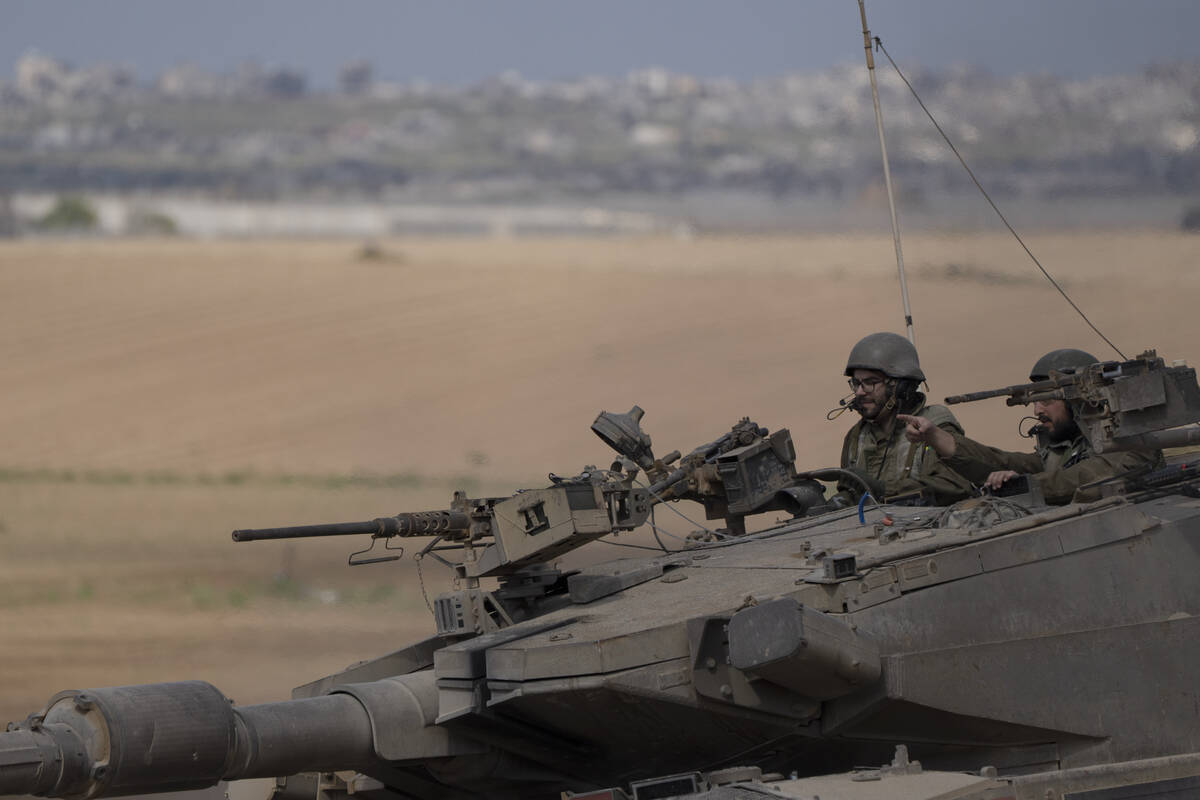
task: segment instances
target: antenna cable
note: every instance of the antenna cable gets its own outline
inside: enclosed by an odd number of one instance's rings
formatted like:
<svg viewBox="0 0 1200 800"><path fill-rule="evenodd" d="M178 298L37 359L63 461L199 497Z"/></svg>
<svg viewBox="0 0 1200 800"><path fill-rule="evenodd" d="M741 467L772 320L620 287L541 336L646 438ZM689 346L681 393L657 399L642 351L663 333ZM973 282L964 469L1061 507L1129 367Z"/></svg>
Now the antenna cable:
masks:
<svg viewBox="0 0 1200 800"><path fill-rule="evenodd" d="M1096 334L1124 360L1128 360L1125 354L1106 336L1097 328L1065 291L1062 287L1048 272L1008 221L977 178L951 140L923 102L912 85L883 45L881 40L877 35L874 39L876 47L883 52L901 79L908 88L920 106L956 157L975 185L1003 223L1045 277Z"/></svg>

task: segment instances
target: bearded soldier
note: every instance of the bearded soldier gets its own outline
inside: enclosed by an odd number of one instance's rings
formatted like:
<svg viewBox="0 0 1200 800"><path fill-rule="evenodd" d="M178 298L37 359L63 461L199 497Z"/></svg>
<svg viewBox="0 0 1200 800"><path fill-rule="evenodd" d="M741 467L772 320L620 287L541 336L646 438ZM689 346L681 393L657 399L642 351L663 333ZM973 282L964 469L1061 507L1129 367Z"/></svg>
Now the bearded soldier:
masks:
<svg viewBox="0 0 1200 800"><path fill-rule="evenodd" d="M881 332L864 337L851 350L845 370L854 396L849 405L862 417L845 436L841 456L841 467L855 472L859 481L847 476L840 481L833 502L836 506L858 501L867 485L878 501L903 495L914 502L945 505L970 496L970 482L943 464L936 453L922 442L912 442L905 437L905 425L897 420L900 414L924 420L934 429L962 436L962 428L951 412L942 405L927 405L918 385L925 380L914 345L899 334Z"/></svg>
<svg viewBox="0 0 1200 800"><path fill-rule="evenodd" d="M1098 488L1079 489L1085 485L1148 465L1159 465L1163 462L1161 450L1150 453L1128 452L1097 454L1077 424L1070 406L1062 399L1035 401L1033 411L1040 424L1035 429L1037 443L1034 452L1013 452L987 446L966 437L961 432L945 431L916 416L902 416L908 441L929 445L940 455L946 464L972 481L994 490L1021 474L1028 474L1040 485L1045 501L1051 505L1100 499ZM1029 377L1030 382L1047 380L1052 372L1070 374L1097 361L1095 357L1085 351L1067 348L1050 351L1034 364Z"/></svg>

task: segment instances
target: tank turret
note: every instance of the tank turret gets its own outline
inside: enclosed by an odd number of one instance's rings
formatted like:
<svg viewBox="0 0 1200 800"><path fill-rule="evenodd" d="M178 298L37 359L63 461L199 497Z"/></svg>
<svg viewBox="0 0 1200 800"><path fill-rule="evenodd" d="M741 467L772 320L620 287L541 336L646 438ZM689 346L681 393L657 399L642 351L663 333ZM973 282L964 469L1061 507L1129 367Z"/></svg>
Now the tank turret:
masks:
<svg viewBox="0 0 1200 800"><path fill-rule="evenodd" d="M722 436L682 455L655 456L636 408L628 414L599 416L596 432L619 453L616 462L507 497L472 499L459 492L447 509L331 525L236 531L234 539L247 542L315 535L360 535L377 541L418 536L453 570L460 587L434 599L436 630L430 637L297 688L281 702L237 707L207 682L170 683L64 692L0 737L0 793L87 798L199 788L242 778L275 776L277 800L294 797L447 798L604 798L879 797L1036 798L1136 786L1144 794L1200 785L1200 732L1194 720L1200 685L1189 666L1200 654L1200 549L1199 474L1185 462L1108 483L1102 500L1050 508L1031 499L980 496L949 507L878 505L829 510L813 476L832 477L837 470L797 472L790 436L743 419ZM1016 389L1107 398L1088 406L1093 419L1158 411L1145 385L1163 386L1161 424L1185 425L1197 395L1194 375L1144 359ZM725 523L676 548L567 571L553 565L559 555L596 539L652 523L651 508L686 498ZM744 519L767 511L779 517L760 531L745 532ZM391 558L368 548L356 551L359 562ZM1113 429L1129 430L1137 416L1123 416Z"/></svg>

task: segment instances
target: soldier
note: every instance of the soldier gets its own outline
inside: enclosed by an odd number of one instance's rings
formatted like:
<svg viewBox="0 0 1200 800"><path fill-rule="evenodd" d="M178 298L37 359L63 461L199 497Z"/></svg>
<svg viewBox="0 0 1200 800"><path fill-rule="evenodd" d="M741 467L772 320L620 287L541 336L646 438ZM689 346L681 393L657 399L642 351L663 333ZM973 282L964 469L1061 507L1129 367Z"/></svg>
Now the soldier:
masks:
<svg viewBox="0 0 1200 800"><path fill-rule="evenodd" d="M1021 474L1030 474L1038 483L1048 504L1061 504L1099 499L1100 494L1097 488L1080 490L1081 486L1143 466L1163 463L1161 451L1150 453L1125 452L1097 455L1077 424L1070 406L1063 399L1034 402L1034 413L1039 421L1035 453L1005 451L984 445L957 432L947 432L918 417L901 415L907 439L912 442L921 442L933 448L947 465L973 481L994 490ZM1039 359L1032 368L1029 378L1031 382L1047 379L1051 371L1067 374L1097 362L1097 358L1084 351L1068 348L1051 351Z"/></svg>
<svg viewBox="0 0 1200 800"><path fill-rule="evenodd" d="M841 457L841 468L852 470L864 480L877 500L903 495L915 496L915 501L945 505L969 496L971 488L967 480L941 463L935 452L927 446L911 443L904 437L905 425L897 421L897 414L924 420L934 429L962 435L962 428L949 410L942 405L926 405L924 395L918 389L925 376L920 366L916 349L904 336L883 332L869 335L858 342L850 352L845 371L855 396L850 405L862 417L845 436ZM862 483L847 476L838 482L838 492L831 501L836 505L845 505L857 501L863 492Z"/></svg>

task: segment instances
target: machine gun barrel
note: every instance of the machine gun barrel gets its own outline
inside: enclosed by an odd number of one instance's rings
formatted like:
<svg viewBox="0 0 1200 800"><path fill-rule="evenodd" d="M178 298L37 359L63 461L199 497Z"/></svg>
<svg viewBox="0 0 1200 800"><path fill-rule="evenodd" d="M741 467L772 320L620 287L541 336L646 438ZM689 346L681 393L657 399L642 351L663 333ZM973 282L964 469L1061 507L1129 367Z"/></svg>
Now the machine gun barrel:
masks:
<svg viewBox="0 0 1200 800"><path fill-rule="evenodd" d="M427 536L468 531L470 527L470 517L462 511L440 511L400 513L392 517L383 517L368 521L297 526L261 529L241 529L233 531L232 538L237 542L312 537L369 534L377 538Z"/></svg>
<svg viewBox="0 0 1200 800"><path fill-rule="evenodd" d="M649 487L648 491L652 499L652 503L657 503L663 500L662 493L689 477L695 468L689 462L694 457L699 455L704 463L709 463L734 436L732 432L724 435L716 440L700 446L691 451L683 460L683 465L673 470L666 476ZM767 434L766 429L760 429L763 436Z"/></svg>
<svg viewBox="0 0 1200 800"><path fill-rule="evenodd" d="M1063 399L1062 387L1074 385L1075 381L1074 377L1066 376L1060 379L1055 378L1023 384L1019 384L992 390L981 391L945 397L944 401L947 405L971 402L998 397L1010 397L1009 405L1022 404L1034 399Z"/></svg>

